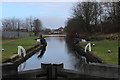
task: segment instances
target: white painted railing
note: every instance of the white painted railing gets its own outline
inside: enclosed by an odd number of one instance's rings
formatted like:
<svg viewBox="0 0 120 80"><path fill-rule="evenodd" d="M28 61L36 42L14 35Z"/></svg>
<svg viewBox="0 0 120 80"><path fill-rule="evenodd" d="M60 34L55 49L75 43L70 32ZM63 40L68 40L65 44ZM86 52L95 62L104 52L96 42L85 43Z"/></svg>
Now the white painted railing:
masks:
<svg viewBox="0 0 120 80"><path fill-rule="evenodd" d="M89 47L89 51L91 51L91 43L88 43L85 47L85 52L87 52L87 47Z"/></svg>
<svg viewBox="0 0 120 80"><path fill-rule="evenodd" d="M26 52L24 48L22 46L18 46L18 55L21 56L22 56L23 53L24 58L26 56Z"/></svg>

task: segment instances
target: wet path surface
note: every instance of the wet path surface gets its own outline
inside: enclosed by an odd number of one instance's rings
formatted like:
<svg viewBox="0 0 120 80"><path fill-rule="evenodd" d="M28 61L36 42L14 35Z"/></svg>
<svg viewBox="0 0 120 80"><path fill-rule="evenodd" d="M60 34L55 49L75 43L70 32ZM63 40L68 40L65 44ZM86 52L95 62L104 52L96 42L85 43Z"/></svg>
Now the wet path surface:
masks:
<svg viewBox="0 0 120 80"><path fill-rule="evenodd" d="M79 71L77 70L82 70L83 67L85 63L81 60L81 58L76 56L74 51L73 53L71 50L70 51L65 41L65 37L57 37L59 36L53 37L53 36L51 37L46 37L47 43L46 51L45 52L42 57L39 57L41 51L40 51L36 53L30 58L25 62L18 67L19 72L20 71L29 70L41 68L41 63L47 63L58 64L62 63L64 64L64 68L67 69L75 70Z"/></svg>

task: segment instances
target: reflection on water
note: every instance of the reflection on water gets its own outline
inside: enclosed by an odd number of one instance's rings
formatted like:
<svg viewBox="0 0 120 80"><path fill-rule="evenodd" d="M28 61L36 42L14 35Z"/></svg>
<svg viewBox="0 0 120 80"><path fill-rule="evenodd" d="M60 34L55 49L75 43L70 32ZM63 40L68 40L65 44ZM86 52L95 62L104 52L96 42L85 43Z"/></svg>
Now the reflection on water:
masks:
<svg viewBox="0 0 120 80"><path fill-rule="evenodd" d="M24 70L26 66L26 62L22 63L24 64L19 65L18 69L19 71L23 71Z"/></svg>
<svg viewBox="0 0 120 80"><path fill-rule="evenodd" d="M42 48L40 54L39 52L38 58L42 58L46 50L46 46Z"/></svg>
<svg viewBox="0 0 120 80"><path fill-rule="evenodd" d="M65 69L78 70L82 71L85 64L84 58L81 57L83 56L79 56L79 58L74 51L70 49L70 48L68 44L66 44L65 37L46 37L47 43L46 51L45 52L41 54L41 51L40 51L35 54L24 63L26 64L24 70L36 69L41 68L41 63L50 63L54 64L52 63L57 64L64 63L64 67ZM20 70L18 67L19 71L20 71Z"/></svg>

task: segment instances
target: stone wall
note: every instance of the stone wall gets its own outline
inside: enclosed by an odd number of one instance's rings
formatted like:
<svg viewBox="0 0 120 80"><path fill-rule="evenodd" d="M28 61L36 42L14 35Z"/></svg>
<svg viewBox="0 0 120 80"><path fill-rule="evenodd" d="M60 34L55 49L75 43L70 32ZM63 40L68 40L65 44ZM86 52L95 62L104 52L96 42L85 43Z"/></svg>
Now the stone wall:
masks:
<svg viewBox="0 0 120 80"><path fill-rule="evenodd" d="M104 64L96 63L92 63L94 64L87 64L85 70L84 71L85 73L93 75L98 76L109 78L118 78L120 76L119 72L120 70L120 66L118 65Z"/></svg>

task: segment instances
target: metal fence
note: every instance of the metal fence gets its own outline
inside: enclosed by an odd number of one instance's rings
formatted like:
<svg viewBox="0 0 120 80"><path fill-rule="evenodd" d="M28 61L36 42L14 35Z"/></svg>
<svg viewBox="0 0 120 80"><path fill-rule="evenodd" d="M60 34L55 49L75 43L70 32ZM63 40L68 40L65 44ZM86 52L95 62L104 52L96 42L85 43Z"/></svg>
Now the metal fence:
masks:
<svg viewBox="0 0 120 80"><path fill-rule="evenodd" d="M26 32L22 32L12 31L4 31L6 32L2 32L2 37L7 38L11 38L24 37L30 36L30 33Z"/></svg>

